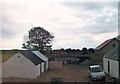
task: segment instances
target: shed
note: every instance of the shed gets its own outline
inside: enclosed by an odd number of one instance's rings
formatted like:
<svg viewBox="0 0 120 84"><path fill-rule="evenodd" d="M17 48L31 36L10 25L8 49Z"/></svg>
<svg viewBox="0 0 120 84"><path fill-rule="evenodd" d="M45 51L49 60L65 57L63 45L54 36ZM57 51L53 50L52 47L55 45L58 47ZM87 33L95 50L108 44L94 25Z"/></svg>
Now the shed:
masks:
<svg viewBox="0 0 120 84"><path fill-rule="evenodd" d="M118 56L118 52L119 50L120 51L119 49L118 51L118 47L117 47L115 48L109 52L105 55L104 54L103 61L103 67L105 72L111 76L116 78L120 77L119 74L119 68L120 70L119 65Z"/></svg>
<svg viewBox="0 0 120 84"><path fill-rule="evenodd" d="M24 51L18 51L11 57L6 61L3 63L3 68L2 72L3 70L3 74L2 76L6 78L7 77L13 77L28 78L33 79L40 75L41 73L46 72L44 71L48 69L48 58L46 57L38 51L22 50Z"/></svg>

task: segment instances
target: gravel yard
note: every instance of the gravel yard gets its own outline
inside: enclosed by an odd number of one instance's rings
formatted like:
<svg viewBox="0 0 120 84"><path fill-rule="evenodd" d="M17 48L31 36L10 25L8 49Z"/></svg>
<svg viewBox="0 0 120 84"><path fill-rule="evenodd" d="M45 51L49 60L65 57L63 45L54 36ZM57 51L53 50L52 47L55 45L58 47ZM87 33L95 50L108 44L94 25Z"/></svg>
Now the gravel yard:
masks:
<svg viewBox="0 0 120 84"><path fill-rule="evenodd" d="M55 70L51 70L47 72L46 73L46 74L42 76L37 78L36 80L38 81L45 82L43 81L50 82L52 78L59 77L57 78L62 78L64 82L87 82L89 78L88 79L87 68L86 67L82 67L75 65L65 65L64 64L63 69Z"/></svg>
<svg viewBox="0 0 120 84"><path fill-rule="evenodd" d="M69 65L65 65L64 64L63 69L50 70L46 71L43 75L42 73L41 76L40 76L35 79L29 79L15 78L3 78L3 82L52 82L50 81L54 78L60 78L64 81L62 82L91 82L88 76L87 69L87 67L75 65L67 64Z"/></svg>

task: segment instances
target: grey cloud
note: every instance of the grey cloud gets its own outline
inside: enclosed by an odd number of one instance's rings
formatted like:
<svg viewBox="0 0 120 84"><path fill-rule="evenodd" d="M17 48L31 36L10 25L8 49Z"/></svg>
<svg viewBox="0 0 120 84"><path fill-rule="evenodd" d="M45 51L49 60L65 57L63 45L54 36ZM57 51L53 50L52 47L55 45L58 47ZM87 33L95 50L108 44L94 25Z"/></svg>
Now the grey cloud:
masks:
<svg viewBox="0 0 120 84"><path fill-rule="evenodd" d="M80 13L74 13L74 16L86 19L93 19L93 16L89 14L85 14L84 12L84 14Z"/></svg>
<svg viewBox="0 0 120 84"><path fill-rule="evenodd" d="M18 33L22 31L22 28L20 31L21 25L16 22L15 19L14 19L10 16L8 15L10 14L7 14L8 9L10 11L15 10L13 11L19 10L19 11L23 10L27 10L28 9L27 5L26 7L24 3L12 3L4 2L3 0L2 4L4 4L3 7L2 20L2 38L12 38L13 37Z"/></svg>
<svg viewBox="0 0 120 84"><path fill-rule="evenodd" d="M12 30L5 28L3 28L2 31L2 36L3 40L5 38L12 38L10 37L14 36L14 32Z"/></svg>
<svg viewBox="0 0 120 84"><path fill-rule="evenodd" d="M93 24L91 24L91 22L87 25L83 27L79 27L74 29L74 27L71 33L72 34L80 35L81 34L85 34L89 32L89 33L96 34L100 34L113 32L117 32L118 26L118 15L119 14L115 13L111 16L105 15L97 16L94 20L93 22L96 22Z"/></svg>
<svg viewBox="0 0 120 84"><path fill-rule="evenodd" d="M11 26L13 26L13 24L11 20L6 16L3 15L2 22L2 37L5 38L9 38L14 35L14 33L11 29Z"/></svg>
<svg viewBox="0 0 120 84"><path fill-rule="evenodd" d="M65 29L61 29L61 31L65 32L63 31L66 30L65 33L68 34L78 35L82 33L83 34L87 32L90 32L94 34L99 34L103 33L116 32L118 27L117 27L118 25L117 20L118 16L116 12L115 13L114 12L112 16L106 15L108 14L104 15L104 13L102 16L103 10L106 7L110 8L114 8L117 9L118 3L116 2L66 2L62 3L64 6L73 8L74 9L79 9L83 10L83 13L78 12L81 10L79 10L73 14L75 15L73 16L79 17L85 19L93 19L94 17L94 22L97 22L94 24L88 23L90 24L86 26L81 28L82 27L78 28L74 28L74 27L70 21L70 23L68 22L63 22L65 21L60 22L61 25L65 25L64 26ZM56 17L53 19L50 20L54 22L55 22L58 21L56 22L60 21L60 19ZM97 16L99 15L98 14L100 15L101 12L101 16ZM91 12L91 14L88 13ZM108 19L108 23L107 21Z"/></svg>
<svg viewBox="0 0 120 84"><path fill-rule="evenodd" d="M65 26L59 30L61 30L61 32L65 32L67 36L68 35L82 35L88 33L88 32L94 34L100 34L104 33L117 32L118 26L118 18L117 20L118 17L116 13L115 13L111 16L105 15L97 16L94 21L95 22L97 23L92 24L90 23L87 25L83 27L80 27L76 28L70 23L66 23L62 24ZM107 21L108 20L110 21Z"/></svg>
<svg viewBox="0 0 120 84"><path fill-rule="evenodd" d="M95 11L96 10L97 11L104 8L104 7L108 7L117 8L118 7L118 3L116 2L66 2L62 3L62 4L68 7L74 8L75 9L79 9L86 10Z"/></svg>
<svg viewBox="0 0 120 84"><path fill-rule="evenodd" d="M14 21L8 17L4 15L3 14L2 23L2 38L10 38L14 37L14 36L24 30L21 29L22 26Z"/></svg>
<svg viewBox="0 0 120 84"><path fill-rule="evenodd" d="M95 24L84 27L83 29L86 29L90 32L94 34L108 33L111 32L117 32L118 24L117 18L117 14L115 14L111 17L106 16L108 15L101 16L96 18L95 22L96 20L96 23ZM109 19L109 21L105 21L108 19Z"/></svg>

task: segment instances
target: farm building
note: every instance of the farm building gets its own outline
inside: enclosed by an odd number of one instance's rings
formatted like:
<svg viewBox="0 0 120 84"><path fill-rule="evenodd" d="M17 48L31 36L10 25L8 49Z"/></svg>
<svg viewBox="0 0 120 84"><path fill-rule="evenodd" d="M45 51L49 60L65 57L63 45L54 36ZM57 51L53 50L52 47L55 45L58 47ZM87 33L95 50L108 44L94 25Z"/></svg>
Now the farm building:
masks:
<svg viewBox="0 0 120 84"><path fill-rule="evenodd" d="M117 37L113 38L112 38L105 41L95 48L95 52L93 57L92 58L94 63L101 64L99 65L103 66L103 56L109 52L113 49L117 47L118 47L118 43L120 43L120 39Z"/></svg>
<svg viewBox="0 0 120 84"><path fill-rule="evenodd" d="M120 77L119 74L119 68L120 70L119 65L118 56L118 52L119 50L120 51L119 49L118 51L118 47L115 48L105 55L104 54L103 63L103 67L106 73L113 77L117 78Z"/></svg>
<svg viewBox="0 0 120 84"><path fill-rule="evenodd" d="M105 41L95 48L96 53L104 55L114 48L117 47L118 47L118 43L120 43L120 39L117 37L113 38L112 38Z"/></svg>
<svg viewBox="0 0 120 84"><path fill-rule="evenodd" d="M1 71L3 71L3 75L1 76L6 77L16 77L25 78L29 78L33 79L40 75L41 73L45 72L48 68L48 58L46 57L38 51L33 51L25 50L23 51L17 51L14 55L4 62L3 63L3 67L2 65L3 70Z"/></svg>
<svg viewBox="0 0 120 84"><path fill-rule="evenodd" d="M116 37L114 38L112 38L105 41L101 44L95 48L95 52L98 54L104 55L114 48L115 47L117 47L119 42L120 42L120 40Z"/></svg>

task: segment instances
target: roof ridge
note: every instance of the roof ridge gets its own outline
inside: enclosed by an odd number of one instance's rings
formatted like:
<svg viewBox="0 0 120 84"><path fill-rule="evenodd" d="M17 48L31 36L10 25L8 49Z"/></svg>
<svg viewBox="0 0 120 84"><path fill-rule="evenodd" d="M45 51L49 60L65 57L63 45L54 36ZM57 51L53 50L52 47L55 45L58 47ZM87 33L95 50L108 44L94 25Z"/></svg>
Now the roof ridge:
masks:
<svg viewBox="0 0 120 84"><path fill-rule="evenodd" d="M102 48L114 39L115 38L111 38L109 39L108 39L103 42L94 49L97 50L98 50Z"/></svg>

